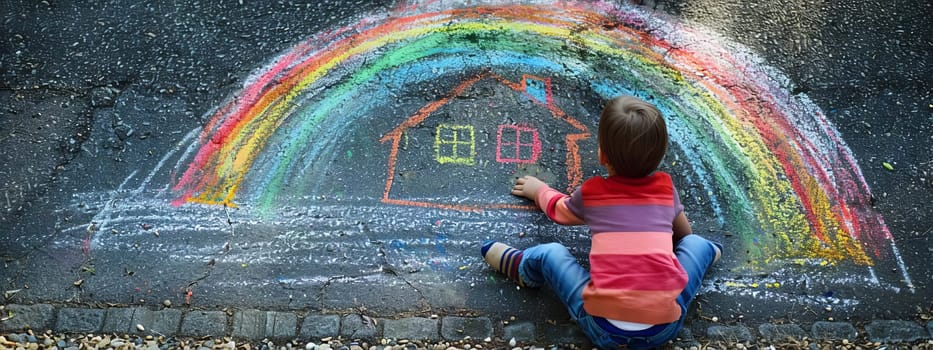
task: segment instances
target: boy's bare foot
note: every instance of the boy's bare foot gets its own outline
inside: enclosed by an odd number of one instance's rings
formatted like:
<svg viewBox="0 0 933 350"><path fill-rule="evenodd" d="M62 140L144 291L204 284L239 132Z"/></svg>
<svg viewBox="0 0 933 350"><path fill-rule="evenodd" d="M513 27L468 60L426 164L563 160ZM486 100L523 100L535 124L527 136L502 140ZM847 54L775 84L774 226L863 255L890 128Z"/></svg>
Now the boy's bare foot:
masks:
<svg viewBox="0 0 933 350"><path fill-rule="evenodd" d="M721 255L721 250L719 247L715 247L715 255L713 263L715 264L720 259Z"/></svg>
<svg viewBox="0 0 933 350"><path fill-rule="evenodd" d="M544 182L533 176L528 175L517 179L516 180L511 191L511 194L523 197L535 201L538 190L546 185Z"/></svg>

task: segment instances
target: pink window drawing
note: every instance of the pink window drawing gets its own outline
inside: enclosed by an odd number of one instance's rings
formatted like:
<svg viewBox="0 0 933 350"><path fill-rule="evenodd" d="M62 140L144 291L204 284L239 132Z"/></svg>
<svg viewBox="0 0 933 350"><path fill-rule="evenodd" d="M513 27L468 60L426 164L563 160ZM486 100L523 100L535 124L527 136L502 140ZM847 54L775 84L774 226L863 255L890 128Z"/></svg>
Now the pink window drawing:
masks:
<svg viewBox="0 0 933 350"><path fill-rule="evenodd" d="M496 160L501 163L533 163L537 161L539 157L541 149L541 144L537 129L532 127L520 125L499 125L497 136L497 156Z"/></svg>

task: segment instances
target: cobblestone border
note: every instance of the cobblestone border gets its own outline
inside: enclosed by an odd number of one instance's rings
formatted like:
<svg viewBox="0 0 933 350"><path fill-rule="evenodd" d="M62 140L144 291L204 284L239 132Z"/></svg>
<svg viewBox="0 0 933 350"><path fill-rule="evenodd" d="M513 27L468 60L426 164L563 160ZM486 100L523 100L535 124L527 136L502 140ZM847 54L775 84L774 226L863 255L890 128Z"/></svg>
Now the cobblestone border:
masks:
<svg viewBox="0 0 933 350"><path fill-rule="evenodd" d="M58 307L48 304L25 305L9 304L2 311L4 321L0 321L0 335L29 330L74 333L122 333L171 337L176 336L229 336L246 341L303 339L312 340L340 337L353 340L376 341L380 339L437 340L456 341L467 339L483 340L489 338L507 340L514 339L519 343L542 342L550 344L584 344L589 343L574 323L553 325L543 322L521 321L497 321L487 317L436 316L428 317L408 317L397 319L375 318L357 314L335 315L306 315L296 312L284 312L247 309L230 312L168 308L157 310L140 307L88 308ZM756 329L743 325L710 325L701 333L704 340L733 342L778 341L808 337L819 340L855 340L860 339L887 344L933 340L933 320L924 324L903 320L876 320L869 322L861 332L852 323L818 321L807 327L795 324L761 324ZM700 344L694 334L697 329L685 328L673 345L686 348Z"/></svg>

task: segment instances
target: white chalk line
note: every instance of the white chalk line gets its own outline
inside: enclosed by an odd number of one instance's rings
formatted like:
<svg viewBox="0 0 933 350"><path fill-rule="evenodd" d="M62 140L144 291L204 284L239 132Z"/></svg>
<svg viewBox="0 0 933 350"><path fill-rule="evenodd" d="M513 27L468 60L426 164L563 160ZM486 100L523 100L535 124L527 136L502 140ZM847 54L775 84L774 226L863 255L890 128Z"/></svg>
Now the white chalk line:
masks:
<svg viewBox="0 0 933 350"><path fill-rule="evenodd" d="M108 200L103 203L103 209L92 218L92 222L85 227L91 236L90 246L93 250L97 244L98 233L108 226L110 221L112 220L112 214L116 205L115 201L118 195L123 192L123 187L137 174L138 170L134 170L118 187L115 191L111 192Z"/></svg>
<svg viewBox="0 0 933 350"><path fill-rule="evenodd" d="M190 141L193 137L197 135L199 128L195 128L188 132L182 140L176 143L176 147L174 147L159 161L155 167L133 193L136 194L142 193L145 187L149 184L152 179L161 169L169 158L171 158L180 148L184 144L189 144L188 149L180 158L179 161L186 159L187 155L195 148L196 143Z"/></svg>
<svg viewBox="0 0 933 350"><path fill-rule="evenodd" d="M124 192L124 188L138 173L140 169L136 169L128 176L123 181L116 190L109 193L109 198L106 202L102 204L103 209L92 217L92 222L85 227L91 235L90 244L91 248L96 250L100 245L99 235L113 223L113 214L116 210L117 205L116 199L120 194ZM142 193L144 189L151 181L156 174L164 165L167 160L179 150L182 145L187 144L195 144L189 141L197 134L198 127L191 131L180 141L159 161L155 167L142 182L131 194L138 195Z"/></svg>
<svg viewBox="0 0 933 350"><path fill-rule="evenodd" d="M899 268L904 278L904 281L911 293L915 293L915 288L910 277L908 273L907 268L899 251L892 237L891 240L891 247Z"/></svg>

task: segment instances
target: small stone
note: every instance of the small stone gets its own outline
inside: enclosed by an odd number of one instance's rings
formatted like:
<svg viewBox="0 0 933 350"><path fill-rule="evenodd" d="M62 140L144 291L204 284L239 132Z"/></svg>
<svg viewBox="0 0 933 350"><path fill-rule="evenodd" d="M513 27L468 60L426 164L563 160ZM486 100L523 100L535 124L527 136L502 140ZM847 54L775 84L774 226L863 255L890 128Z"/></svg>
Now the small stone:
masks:
<svg viewBox="0 0 933 350"><path fill-rule="evenodd" d="M172 303L170 300L167 299L163 301L163 305L168 308L169 307L171 307Z"/></svg>
<svg viewBox="0 0 933 350"><path fill-rule="evenodd" d="M136 327L137 330L141 332L144 332L145 331L145 327L141 324L137 324Z"/></svg>
<svg viewBox="0 0 933 350"><path fill-rule="evenodd" d="M515 347L517 343L516 339L514 337L510 339L508 344L509 344L510 347Z"/></svg>
<svg viewBox="0 0 933 350"><path fill-rule="evenodd" d="M312 350L316 349L317 345L315 343L311 342L310 342L306 344L305 347L306 350Z"/></svg>
<svg viewBox="0 0 933 350"><path fill-rule="evenodd" d="M490 342L492 341L491 337L487 337L482 341L486 342Z"/></svg>

